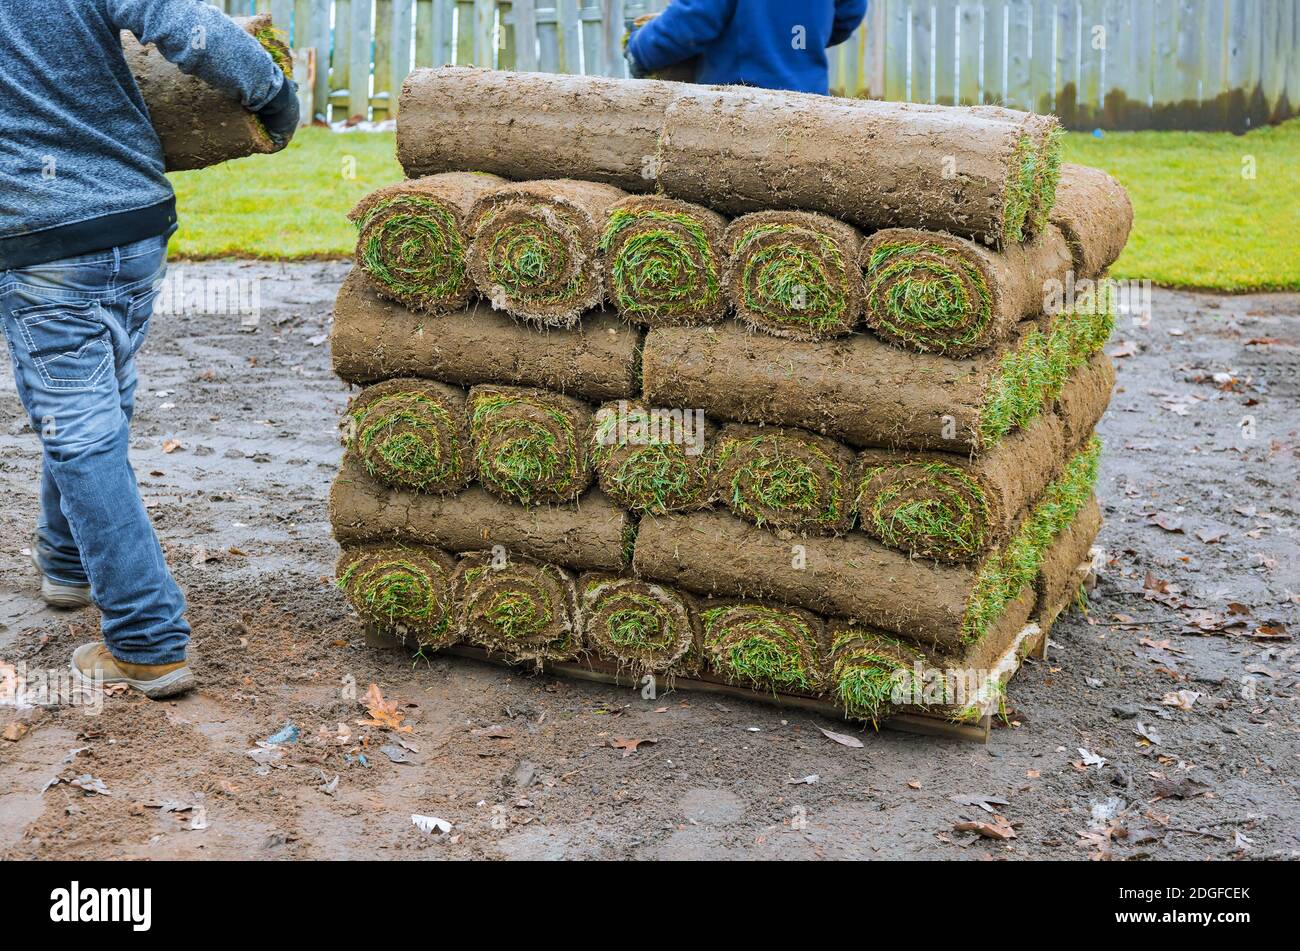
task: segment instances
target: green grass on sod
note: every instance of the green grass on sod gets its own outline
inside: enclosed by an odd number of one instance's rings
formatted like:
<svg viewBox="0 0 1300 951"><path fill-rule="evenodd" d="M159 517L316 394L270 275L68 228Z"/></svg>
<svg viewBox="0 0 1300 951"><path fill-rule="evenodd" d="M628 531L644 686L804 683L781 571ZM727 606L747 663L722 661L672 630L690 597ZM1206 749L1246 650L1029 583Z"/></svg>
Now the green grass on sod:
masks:
<svg viewBox="0 0 1300 951"><path fill-rule="evenodd" d="M1130 245L1111 273L1117 279L1148 279L1161 285L1234 291L1300 289L1300 257L1294 254L1295 235L1300 228L1300 119L1247 134L1158 132L1108 133L1101 139L1075 132L1065 137L1065 159L1107 169L1128 188L1135 204L1136 222ZM209 169L172 174L178 196L181 228L172 241L172 257L198 258L228 255L269 258L340 257L351 255L357 237L345 214L363 194L403 177L394 157L394 134L336 134L320 128L307 128L280 154L245 158ZM1242 177L1249 160L1254 162L1255 178ZM345 177L351 165L356 177Z"/></svg>

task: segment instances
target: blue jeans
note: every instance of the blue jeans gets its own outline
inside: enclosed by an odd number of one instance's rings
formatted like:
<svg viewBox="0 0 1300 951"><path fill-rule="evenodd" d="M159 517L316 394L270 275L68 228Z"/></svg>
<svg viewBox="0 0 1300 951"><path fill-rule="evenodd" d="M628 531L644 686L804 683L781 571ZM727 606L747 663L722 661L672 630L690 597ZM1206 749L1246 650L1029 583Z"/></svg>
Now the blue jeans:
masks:
<svg viewBox="0 0 1300 951"><path fill-rule="evenodd" d="M137 379L133 357L144 340L166 266L166 235L92 254L0 272L0 319L7 339L19 396L43 445L40 518L37 527L36 558L47 577L59 583L90 585L92 598L101 611L103 638L111 653L121 661L160 665L184 659L190 628L184 618L185 599L168 570L128 459L128 431Z"/></svg>

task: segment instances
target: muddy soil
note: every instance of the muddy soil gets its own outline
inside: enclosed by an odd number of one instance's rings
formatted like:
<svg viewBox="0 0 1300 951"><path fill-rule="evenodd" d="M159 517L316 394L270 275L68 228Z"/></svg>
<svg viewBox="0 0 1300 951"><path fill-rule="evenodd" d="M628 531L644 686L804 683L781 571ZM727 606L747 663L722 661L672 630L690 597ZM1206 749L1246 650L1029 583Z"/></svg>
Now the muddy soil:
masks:
<svg viewBox="0 0 1300 951"><path fill-rule="evenodd" d="M1107 446L1101 487L1105 564L1087 614L1071 613L1054 628L1049 662L1031 663L1011 682L1007 718L988 746L859 729L795 711L677 691L646 701L637 692L441 658L415 660L370 648L330 578L337 551L325 521L328 487L340 455L336 427L348 393L330 374L326 330L345 263L177 265L188 281L258 280L261 316L160 314L139 363L142 381L132 448L141 486L173 569L188 595L201 690L175 702L153 703L132 695L106 697L103 710L0 708L0 773L0 854L12 858L950 858L1261 858L1300 852L1297 704L1300 567L1296 542L1297 430L1300 426L1300 296L1221 297L1157 291L1148 327L1124 320L1111 347L1121 376L1114 404L1100 427ZM15 397L6 360L0 377L0 661L61 670L72 648L96 634L94 611L59 614L40 606L27 552L35 508L39 450ZM357 723L370 718L357 702L374 682L397 707L410 734ZM1001 842L954 831L954 823L992 820L977 800L1009 819L1017 837ZM245 754L290 722L303 738L275 753ZM436 816L452 824L451 835L424 834L411 815ZM101 779L110 795L87 792L52 777ZM839 746L822 728L858 735L863 748ZM654 740L625 755L616 738Z"/></svg>

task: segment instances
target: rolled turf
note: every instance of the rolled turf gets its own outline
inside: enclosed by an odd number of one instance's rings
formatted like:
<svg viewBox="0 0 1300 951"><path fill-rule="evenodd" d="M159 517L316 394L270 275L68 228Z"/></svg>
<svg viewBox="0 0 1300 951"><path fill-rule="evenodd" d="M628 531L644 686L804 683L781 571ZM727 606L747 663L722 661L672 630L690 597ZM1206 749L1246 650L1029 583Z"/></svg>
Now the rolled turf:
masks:
<svg viewBox="0 0 1300 951"><path fill-rule="evenodd" d="M462 490L473 477L474 469L469 447L469 421L464 390L427 380L398 378L365 388L349 405L344 421L345 439L349 449L371 475L389 485L426 492L445 493Z"/></svg>
<svg viewBox="0 0 1300 951"><path fill-rule="evenodd" d="M1113 367L1104 356L1098 363L1098 375L1080 370L1067 383L1057 410L1037 417L1025 428L1010 435L987 453L973 457L954 453L901 453L867 449L859 458L855 503L862 529L886 546L948 562L972 561L1010 536L1023 509L1042 492L1099 421L1108 404L1114 379Z"/></svg>
<svg viewBox="0 0 1300 951"><path fill-rule="evenodd" d="M586 574L578 580L584 639L588 647L599 655L613 660L638 676L647 673L684 673L693 670L698 660L699 627L692 598L666 587L632 578L600 574Z"/></svg>
<svg viewBox="0 0 1300 951"><path fill-rule="evenodd" d="M1039 150L1043 141L1043 121L1022 113L1018 122L952 107L913 108L911 104L865 100L843 101L832 98L736 87L687 87L667 107L659 149L658 184L666 194L704 204L731 215L768 209L817 211L834 216L865 230L893 227L914 227L947 232L997 245L1023 240L1036 190L1047 186L1038 176Z"/></svg>
<svg viewBox="0 0 1300 951"><path fill-rule="evenodd" d="M927 657L919 649L873 629L845 621L834 621L829 625L831 645L828 682L835 700L849 717L876 723L890 708L900 694L914 695L917 684L916 670L926 667Z"/></svg>
<svg viewBox="0 0 1300 951"><path fill-rule="evenodd" d="M564 177L611 184L630 192L654 191L655 157L665 108L679 86L672 83L623 80L594 76L499 71L472 67L443 67L413 70L402 85L397 136L397 155L408 177L475 168L518 180Z"/></svg>
<svg viewBox="0 0 1300 951"><path fill-rule="evenodd" d="M862 301L861 282L857 264L863 239L853 227L828 216L795 210L746 214L732 222L724 238L729 260L725 286L740 321L777 337L799 340L818 340L848 334L859 321Z"/></svg>
<svg viewBox="0 0 1300 951"><path fill-rule="evenodd" d="M345 279L335 305L331 341L334 372L347 382L363 384L397 376L426 377L461 386L496 383L544 388L594 401L611 400L638 395L640 390L640 340L637 332L612 316L595 312L586 316L578 327L540 334L483 304L435 317L417 314L378 296L363 273L355 268Z"/></svg>
<svg viewBox="0 0 1300 951"><path fill-rule="evenodd" d="M951 566L913 559L857 533L841 537L813 537L794 544L723 512L647 517L640 522L633 563L637 574L699 594L725 598L761 598L840 616L902 636L927 648L956 650L1004 630L1022 627L1033 607L1031 587L1044 552L1057 534L1070 524L1092 493L1100 447L1094 442L1075 456L1022 519L1008 542L974 566ZM1022 616L1009 609L1024 600Z"/></svg>
<svg viewBox="0 0 1300 951"><path fill-rule="evenodd" d="M379 631L419 647L442 648L459 640L452 602L451 582L456 560L436 548L396 544L369 544L343 549L336 568L337 583L362 619Z"/></svg>
<svg viewBox="0 0 1300 951"><path fill-rule="evenodd" d="M1103 173L1085 170L1069 172L1059 191L1052 221L1030 243L1006 245L1000 252L955 236L912 229L884 229L868 239L860 255L865 291L864 320L875 333L887 341L914 350L963 357L985 349L1008 336L1022 319L1042 314L1049 304L1048 287L1096 280L1116 260L1127 239L1132 219L1131 205L1124 189Z"/></svg>
<svg viewBox="0 0 1300 951"><path fill-rule="evenodd" d="M198 169L254 154L272 153L279 150L256 115L244 108L237 98L172 65L153 44L143 45L128 31L121 32L121 40L126 62L141 93L149 119L162 145L166 172ZM233 19L262 45L287 77L292 75L292 57L282 31L276 29L269 14Z"/></svg>
<svg viewBox="0 0 1300 951"><path fill-rule="evenodd" d="M707 506L714 498L708 458L705 452L707 422L689 412L652 409L639 402L620 401L603 405L596 412L591 430L590 455L600 487L616 504L634 511L655 514L698 509Z"/></svg>
<svg viewBox="0 0 1300 951"><path fill-rule="evenodd" d="M752 601L704 607L701 611L702 641L707 663L715 674L731 683L771 692L817 693L824 684L825 629L823 621L814 614L796 608Z"/></svg>
<svg viewBox="0 0 1300 951"><path fill-rule="evenodd" d="M643 397L651 405L699 407L712 419L796 427L826 435L858 448L935 449L965 453L986 451L1051 405L1072 373L1092 359L1108 338L1115 320L1109 308L1089 308L1083 313L1071 312L1018 325L1014 336L995 349L965 360L899 350L869 335L857 334L838 340L807 343L785 341L748 333L735 321L708 328L655 328L647 335L643 355Z"/></svg>
<svg viewBox="0 0 1300 951"><path fill-rule="evenodd" d="M502 501L475 484L455 495L439 496L388 487L368 475L360 463L348 455L330 491L329 514L335 538L344 545L397 539L457 552L500 549L568 567L577 571L620 571L628 564L635 526L629 515L597 489L590 490L575 504L524 509L510 502Z"/></svg>
<svg viewBox="0 0 1300 951"><path fill-rule="evenodd" d="M577 400L544 390L489 385L472 388L469 395L470 437L478 480L486 489L504 499L530 505L542 502L564 502L576 500L589 486L592 478L586 443L592 416L589 406Z"/></svg>
<svg viewBox="0 0 1300 951"><path fill-rule="evenodd" d="M491 191L477 201L471 215L472 238L467 257L468 269L477 287L497 309L537 325L549 327L572 327L585 311L604 301L604 289L598 248L610 208L628 195L616 188L598 183L558 179L506 185Z"/></svg>
<svg viewBox="0 0 1300 951"><path fill-rule="evenodd" d="M704 207L659 196L631 196L612 205L601 242L607 297L627 321L652 326L692 325L713 322L725 315L727 305L722 286L722 274L726 258L722 247L726 219Z"/></svg>
<svg viewBox="0 0 1300 951"><path fill-rule="evenodd" d="M368 194L348 214L359 230L355 259L379 294L419 312L437 313L463 308L475 290L466 270L467 224L474 203L487 192L506 183L495 175L466 172L452 172L400 182Z"/></svg>
<svg viewBox="0 0 1300 951"><path fill-rule="evenodd" d="M711 467L718 497L736 515L759 526L816 534L842 534L850 529L853 517L855 462L853 452L832 440L799 430L734 424L723 428L715 441Z"/></svg>
<svg viewBox="0 0 1300 951"><path fill-rule="evenodd" d="M515 556L507 558L490 552L467 554L457 566L452 582L461 636L471 643L504 655L511 661L567 660L576 656L582 648L576 588L572 577L560 567Z"/></svg>

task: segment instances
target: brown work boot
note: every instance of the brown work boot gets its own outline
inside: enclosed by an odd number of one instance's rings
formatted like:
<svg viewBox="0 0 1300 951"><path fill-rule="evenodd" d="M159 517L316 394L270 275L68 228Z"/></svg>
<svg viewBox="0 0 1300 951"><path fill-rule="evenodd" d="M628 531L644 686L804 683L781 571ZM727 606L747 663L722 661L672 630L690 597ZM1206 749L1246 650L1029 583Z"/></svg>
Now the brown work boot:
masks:
<svg viewBox="0 0 1300 951"><path fill-rule="evenodd" d="M91 688L97 683L104 685L124 683L140 691L152 699L159 699L183 693L195 687L195 678L186 661L158 665L136 664L116 659L103 643L96 642L83 645L74 651L71 667L74 679Z"/></svg>

